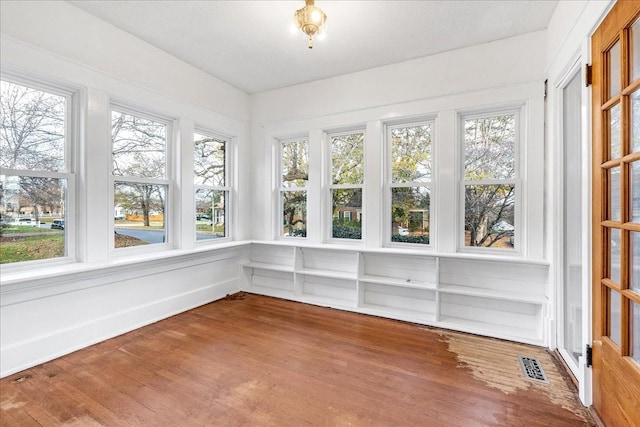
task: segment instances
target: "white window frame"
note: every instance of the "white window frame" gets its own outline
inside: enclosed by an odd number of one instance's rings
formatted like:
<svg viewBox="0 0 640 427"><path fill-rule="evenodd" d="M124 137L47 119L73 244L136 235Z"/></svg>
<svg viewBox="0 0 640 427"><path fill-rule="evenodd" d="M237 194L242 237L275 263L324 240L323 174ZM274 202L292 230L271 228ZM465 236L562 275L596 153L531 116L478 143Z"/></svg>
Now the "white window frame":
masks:
<svg viewBox="0 0 640 427"><path fill-rule="evenodd" d="M6 264L2 264L2 271L16 271L51 266L76 262L77 258L76 230L77 226L76 214L77 206L77 162L79 147L78 137L79 133L79 96L79 89L56 82L33 77L19 76L2 68L1 80L11 84L23 86L65 98L65 114L64 172L43 171L45 170L35 171L20 169L0 168L0 175L11 176L23 176L66 180L66 186L67 190L65 212L65 255L60 257Z"/></svg>
<svg viewBox="0 0 640 427"><path fill-rule="evenodd" d="M366 193L365 188L366 178L366 160L367 154L366 127L357 127L345 130L330 132L326 132L325 154L326 176L325 180L327 191L324 191L324 204L326 214L322 216L325 223L324 230L325 242L335 244L365 245L366 239L365 235L367 216L365 211L366 201ZM333 173L332 154L332 138L347 135L359 134L357 133L363 133L363 180L361 184L332 184ZM332 192L338 189L360 189L362 194L362 203L360 215L361 229L361 239L333 238ZM364 215L364 220L361 219Z"/></svg>
<svg viewBox="0 0 640 427"><path fill-rule="evenodd" d="M196 245L209 245L232 240L232 219L230 213L232 212L231 208L232 204L233 184L231 181L232 173L231 163L232 159L231 150L232 150L233 138L229 136L223 135L217 132L210 131L205 128L196 126L193 133L195 137L196 133L206 136L224 141L225 149L225 155L224 186L205 185L193 184L194 211L195 209L195 192L199 189L222 191L226 193L224 210L225 230L225 236L220 238L207 239L196 241L195 211L191 217L194 222L193 231L194 229L193 239ZM192 150L196 139L192 136ZM211 221L215 221L213 212ZM192 174L194 173L192 164Z"/></svg>
<svg viewBox="0 0 640 427"><path fill-rule="evenodd" d="M383 240L384 246L393 247L405 247L415 249L432 249L434 246L434 238L436 225L433 219L435 211L434 204L436 199L435 190L436 172L435 168L436 132L436 118L426 118L421 120L414 120L406 122L399 122L387 123L385 126L385 151L384 155L385 169L385 188L384 203L385 213L383 216L385 223L383 229L385 234ZM392 165L391 158L392 148L391 144L392 142L391 133L393 129L400 128L422 126L428 124L431 126L431 176L429 182L419 182L393 183ZM392 189L401 187L425 187L429 189L430 198L429 213L429 244L394 242L391 239L392 230L391 225Z"/></svg>
<svg viewBox="0 0 640 427"><path fill-rule="evenodd" d="M298 236L284 236L283 231L284 218L283 205L284 201L283 194L285 192L295 192L304 191L306 194L306 200L307 208L308 210L309 196L309 180L307 180L307 185L303 186L292 185L289 187L284 187L282 178L284 169L283 162L283 148L284 144L304 141L307 145L307 153L309 153L310 145L309 136L299 136L301 137L296 137L277 139L277 154L278 156L277 169L276 173L278 186L277 207L277 221L276 233L277 239L288 240L305 240L309 238L309 227L307 223L307 233L306 237ZM310 162L308 158L308 167L310 168ZM307 222L308 220L308 212L307 214Z"/></svg>
<svg viewBox="0 0 640 427"><path fill-rule="evenodd" d="M108 140L110 144L109 153L109 197L111 202L109 207L110 227L109 239L110 253L115 257L123 256L141 253L148 253L168 250L173 247L172 229L173 215L173 195L174 191L173 186L174 178L173 155L174 128L175 120L137 108L131 107L124 103L117 102L112 100L109 105L108 113L109 129ZM147 178L131 176L113 175L113 159L112 120L114 111L160 123L166 125L165 158L165 175L164 179L156 178ZM120 248L115 248L115 224L113 220L115 203L115 193L114 188L116 183L135 184L145 184L166 186L164 222L165 230L165 241L161 243Z"/></svg>
<svg viewBox="0 0 640 427"><path fill-rule="evenodd" d="M523 122L526 117L524 104L504 107L489 107L479 110L464 112L458 112L458 151L459 203L458 252L475 253L513 256L520 256L524 247L524 234L522 217L523 213L523 201L526 200L522 183L522 165L526 165L526 159L521 158L525 151L524 146L526 139L526 123ZM510 179L495 179L466 181L465 176L465 125L465 120L487 118L505 115L513 115L515 124L515 177ZM511 185L515 185L514 218L514 248L473 247L465 245L465 189L467 185Z"/></svg>

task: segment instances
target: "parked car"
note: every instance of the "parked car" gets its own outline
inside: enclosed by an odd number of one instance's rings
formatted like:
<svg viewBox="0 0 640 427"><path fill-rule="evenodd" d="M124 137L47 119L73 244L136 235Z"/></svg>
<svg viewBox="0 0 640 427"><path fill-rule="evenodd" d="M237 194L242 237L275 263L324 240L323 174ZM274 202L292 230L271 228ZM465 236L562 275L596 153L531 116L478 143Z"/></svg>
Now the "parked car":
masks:
<svg viewBox="0 0 640 427"><path fill-rule="evenodd" d="M36 221L30 218L20 218L14 221L15 226L16 225L25 226L31 226L35 227L39 224Z"/></svg>
<svg viewBox="0 0 640 427"><path fill-rule="evenodd" d="M409 230L408 229L403 227L404 226L398 226L398 234L401 236L406 236L410 234Z"/></svg>
<svg viewBox="0 0 640 427"><path fill-rule="evenodd" d="M54 219L51 225L51 229L57 229L64 230L65 226L65 220L63 219Z"/></svg>

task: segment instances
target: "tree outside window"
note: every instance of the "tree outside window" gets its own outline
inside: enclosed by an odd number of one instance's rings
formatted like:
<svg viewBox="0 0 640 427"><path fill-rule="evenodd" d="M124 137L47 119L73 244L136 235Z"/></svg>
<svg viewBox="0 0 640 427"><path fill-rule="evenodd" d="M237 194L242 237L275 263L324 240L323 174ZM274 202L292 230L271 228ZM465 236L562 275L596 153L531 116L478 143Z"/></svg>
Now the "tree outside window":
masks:
<svg viewBox="0 0 640 427"><path fill-rule="evenodd" d="M228 236L227 212L230 188L228 184L228 158L228 141L223 138L210 135L205 132L195 132L194 137L194 156L195 218L195 233L196 241L204 241L223 238Z"/></svg>
<svg viewBox="0 0 640 427"><path fill-rule="evenodd" d="M329 189L331 197L332 215L332 230L331 234L332 238L362 240L363 191L364 177L364 132L350 132L330 135L331 163L330 167L331 173L331 182Z"/></svg>
<svg viewBox="0 0 640 427"><path fill-rule="evenodd" d="M432 170L432 122L398 125L388 127L387 132L389 162L391 169L390 191L391 199L391 241L400 243L429 244L430 234L430 206Z"/></svg>
<svg viewBox="0 0 640 427"><path fill-rule="evenodd" d="M282 228L281 235L289 237L307 237L307 186L309 175L308 140L304 139L298 139L294 140L280 141L281 165L281 171L280 194L282 218Z"/></svg>
<svg viewBox="0 0 640 427"><path fill-rule="evenodd" d="M3 80L0 84L0 237L2 241L0 263L10 263L57 258L67 255L66 230L51 228L54 219L64 221L69 205L67 184L73 177L68 166L66 154L69 139L66 130L68 126L67 119L71 94L61 94L56 90L43 90Z"/></svg>
<svg viewBox="0 0 640 427"><path fill-rule="evenodd" d="M166 206L169 183L166 177L168 125L163 122L123 110L114 110L112 112L112 173L114 178L115 248L162 243L167 242L166 227Z"/></svg>
<svg viewBox="0 0 640 427"><path fill-rule="evenodd" d="M463 121L464 131L464 232L464 246L471 247L513 248L515 243L515 231L516 188L518 180L517 169L517 114L513 113L475 118L467 118Z"/></svg>

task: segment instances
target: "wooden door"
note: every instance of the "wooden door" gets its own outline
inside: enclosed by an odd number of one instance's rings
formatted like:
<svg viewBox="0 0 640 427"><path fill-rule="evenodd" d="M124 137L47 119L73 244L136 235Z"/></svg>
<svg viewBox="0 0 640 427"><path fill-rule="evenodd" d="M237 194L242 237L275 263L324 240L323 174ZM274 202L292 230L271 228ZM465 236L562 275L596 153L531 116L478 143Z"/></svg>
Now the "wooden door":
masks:
<svg viewBox="0 0 640 427"><path fill-rule="evenodd" d="M593 82L592 94L593 136L593 385L593 406L607 426L640 426L640 18L640 0L619 0L592 37Z"/></svg>

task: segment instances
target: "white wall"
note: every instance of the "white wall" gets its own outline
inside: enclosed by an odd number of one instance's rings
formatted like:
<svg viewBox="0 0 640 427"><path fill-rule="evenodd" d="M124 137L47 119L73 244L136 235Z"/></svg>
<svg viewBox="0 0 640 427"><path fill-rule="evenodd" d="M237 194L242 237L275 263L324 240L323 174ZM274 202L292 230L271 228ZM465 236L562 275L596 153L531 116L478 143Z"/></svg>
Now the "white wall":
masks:
<svg viewBox="0 0 640 427"><path fill-rule="evenodd" d="M3 76L33 79L48 84L58 84L76 91L80 121L74 172L77 177L76 207L71 224L75 232L78 262L19 270L3 264L0 288L0 375L4 376L86 346L216 299L240 289L241 263L245 255L245 244L241 242L208 245L194 242L193 193L193 150L191 145L194 127L198 126L230 137L235 160L249 156L250 149L248 140L249 96L65 2L4 2L0 4L0 51ZM171 164L176 173L172 188L169 224L170 247L151 253L118 253L112 249L113 202L110 196L110 102L114 101L159 114L173 122L173 154L177 154ZM249 169L239 162L232 172L233 188L230 220L234 241L248 238L250 211L248 205Z"/></svg>
<svg viewBox="0 0 640 427"><path fill-rule="evenodd" d="M247 94L189 65L182 61L64 1L53 0L49 1L0 1L0 27L3 35L21 40L29 44L57 54L100 72L149 89L168 97L184 101L235 120L247 122L249 110L249 98ZM8 60L3 50L2 61Z"/></svg>

